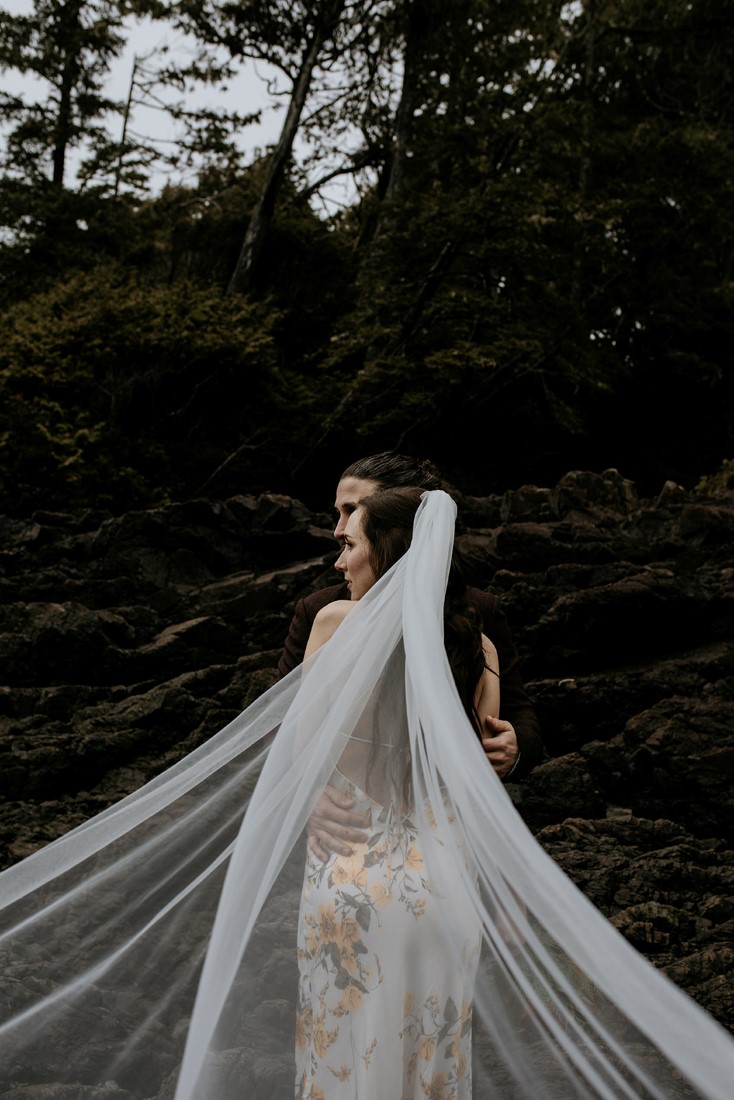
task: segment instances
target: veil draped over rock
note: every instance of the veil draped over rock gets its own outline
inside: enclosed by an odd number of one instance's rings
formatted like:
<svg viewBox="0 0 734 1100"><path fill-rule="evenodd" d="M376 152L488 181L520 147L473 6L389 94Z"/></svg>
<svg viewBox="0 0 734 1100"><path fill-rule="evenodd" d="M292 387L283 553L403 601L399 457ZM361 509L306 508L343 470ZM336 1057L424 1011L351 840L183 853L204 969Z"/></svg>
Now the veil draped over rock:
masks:
<svg viewBox="0 0 734 1100"><path fill-rule="evenodd" d="M430 492L420 502L410 550L353 608L327 644L201 747L138 791L0 875L0 1092L9 1100L52 1097L61 1100L270 1100L294 1095L298 981L297 941L308 817L324 785L343 775L383 805L411 805L416 829L416 873L442 903L437 909L444 926L438 940L423 940L418 902L412 946L424 966L450 966L464 979L466 1001L446 1003L425 1042L445 1045L470 1028L475 1099L590 1098L701 1098L730 1100L734 1078L734 1041L720 1025L633 949L560 870L530 834L488 762L460 703L443 646L443 601L453 545L455 505L444 492ZM382 898L367 895L354 909L354 927L366 931L380 919ZM345 994L360 988L359 973L344 944L343 957L334 955ZM433 1080L415 1095L450 1097L450 1083ZM467 929L476 931L477 953L470 965L461 947ZM310 934L327 936L317 922Z"/></svg>

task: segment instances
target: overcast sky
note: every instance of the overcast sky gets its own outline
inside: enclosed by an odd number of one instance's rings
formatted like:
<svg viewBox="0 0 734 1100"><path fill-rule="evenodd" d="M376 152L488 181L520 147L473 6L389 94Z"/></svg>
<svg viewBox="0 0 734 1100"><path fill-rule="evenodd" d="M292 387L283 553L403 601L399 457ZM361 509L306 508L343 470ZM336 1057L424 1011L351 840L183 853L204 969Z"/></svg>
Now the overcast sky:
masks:
<svg viewBox="0 0 734 1100"><path fill-rule="evenodd" d="M275 108L266 88L267 66L250 62L242 65L240 73L224 93L208 88L186 96L186 104L191 108L210 105L235 109L242 114L262 109L261 123L245 128L241 144L249 159L262 149L276 141L281 128L284 112ZM143 22L129 19L130 36L124 52L111 65L109 83L105 89L110 98L122 101L127 99L135 56L145 57L151 54L150 65L155 65L155 54L167 45L173 54L183 57L191 50L191 40L167 27L147 20ZM152 138L171 139L176 136L170 119L162 110L136 105L130 124L135 132ZM47 90L44 81L9 71L0 74L0 86L21 93L34 100L42 100ZM31 0L3 0L2 8L14 14L30 14L34 8ZM155 191L167 181L164 176L156 177ZM170 101L180 100L180 94L168 91L167 96ZM115 118L111 124L121 126L121 120ZM71 173L73 178L74 167L72 158Z"/></svg>
<svg viewBox="0 0 734 1100"><path fill-rule="evenodd" d="M268 78L275 79L280 90L289 91L288 82L282 73L264 63L245 60L240 62L238 76L225 89L202 88L185 96L185 104L190 108L209 106L222 107L244 114L261 110L261 122L244 128L238 142L248 164L278 139L285 115L287 96L274 97L267 85ZM129 36L124 52L111 64L109 82L105 89L110 98L123 102L127 100L135 58L149 58L148 64L155 68L157 53L163 61L162 49L167 45L172 56L184 59L193 53L192 40L166 25L128 18ZM131 134L163 141L176 141L176 131L170 116L162 110L135 104L129 124ZM352 179L344 175L327 184L320 195L312 198L313 209L321 216L332 214L355 200L356 193ZM35 101L42 100L49 90L42 80L9 71L0 74L0 87L20 93ZM193 168L188 175L157 172L152 175L152 192L158 193L166 183L196 185L196 172ZM33 10L32 0L2 0L2 8L14 14L30 14ZM68 159L66 184L73 186L80 153L73 152ZM120 116L111 116L110 132L113 137L121 137L122 120ZM184 95L171 90L164 93L170 102L180 102ZM296 139L295 157L307 151L305 145ZM345 150L341 149L333 152L340 160Z"/></svg>

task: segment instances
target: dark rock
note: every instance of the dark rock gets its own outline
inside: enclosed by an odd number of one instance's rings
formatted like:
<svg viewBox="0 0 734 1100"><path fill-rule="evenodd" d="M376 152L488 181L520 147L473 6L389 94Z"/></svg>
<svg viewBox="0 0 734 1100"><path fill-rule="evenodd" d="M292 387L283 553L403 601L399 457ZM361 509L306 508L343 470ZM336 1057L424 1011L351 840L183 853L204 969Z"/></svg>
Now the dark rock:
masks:
<svg viewBox="0 0 734 1100"><path fill-rule="evenodd" d="M456 494L460 511L457 531L472 581L500 594L543 730L549 757L522 783L508 788L523 818L555 860L630 942L728 1027L734 1027L734 856L734 492L691 492L669 481L649 500L616 470L571 471L550 489L527 485L498 497ZM0 814L0 865L14 862L111 804L202 743L275 682L277 662L295 604L302 595L336 581L331 520L280 494L263 494L220 501L194 500L114 517L104 512L36 513L28 519L0 518L0 767L4 799ZM267 1048L267 1020L242 1020L258 1038L259 1061L241 1065L235 1050L220 1053L238 1096L244 1079L264 1098L292 1091L291 1053ZM13 1100L84 1098L85 1090L38 1083L13 1092ZM157 1098L173 1097L174 1077L161 1061ZM125 1092L96 1090L95 1097L125 1100ZM270 979L287 961L272 958ZM276 999L271 1012L291 1012Z"/></svg>

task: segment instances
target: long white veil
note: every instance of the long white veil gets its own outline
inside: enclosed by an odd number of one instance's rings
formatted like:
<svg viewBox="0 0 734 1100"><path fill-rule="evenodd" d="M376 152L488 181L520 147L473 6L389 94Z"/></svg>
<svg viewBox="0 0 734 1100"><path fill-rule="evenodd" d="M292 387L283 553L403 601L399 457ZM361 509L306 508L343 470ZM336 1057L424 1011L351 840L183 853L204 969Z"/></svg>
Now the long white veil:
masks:
<svg viewBox="0 0 734 1100"><path fill-rule="evenodd" d="M419 965L457 974L467 997L435 1018L434 1045L469 1036L475 1099L696 1098L730 1100L734 1081L734 1040L723 1028L633 949L558 868L531 835L489 765L461 704L443 647L443 603L453 544L455 505L444 492L424 493L408 553L357 603L325 646L192 754L129 797L0 875L0 1094L8 1100L165 1100L268 1100L295 1095L299 973L297 955L308 816L325 783L346 782L373 794L379 806L411 806L420 879L438 902L439 935L423 940L418 906L408 954ZM416 1078L415 1096L454 1096L449 1083ZM380 916L368 899L354 918L363 930ZM341 985L360 987L355 971L345 968ZM379 976L385 991L397 977L390 971ZM473 937L477 949L469 961L464 947Z"/></svg>

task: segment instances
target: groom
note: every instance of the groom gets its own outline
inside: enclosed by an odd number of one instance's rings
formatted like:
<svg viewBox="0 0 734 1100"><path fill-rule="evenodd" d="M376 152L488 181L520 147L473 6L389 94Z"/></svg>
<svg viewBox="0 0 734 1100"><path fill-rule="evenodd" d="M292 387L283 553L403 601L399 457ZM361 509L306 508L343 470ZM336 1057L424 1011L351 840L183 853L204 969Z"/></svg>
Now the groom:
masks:
<svg viewBox="0 0 734 1100"><path fill-rule="evenodd" d="M496 646L499 658L501 687L501 718L485 718L482 743L489 761L503 781L522 779L543 757L545 752L536 713L523 685L519 669L519 659L498 597L470 586L469 599L481 615L484 632ZM357 460L344 471L337 486L335 508L338 518L333 535L341 542L347 521L360 499L380 489L408 486L429 490L444 488L440 475L431 463L388 451ZM308 824L309 848L319 858L326 860L330 849L345 856L351 854L350 843L364 842L365 836L360 830L368 824L360 815L349 812L354 799L328 786L315 807ZM302 662L313 619L321 608L334 600L351 598L344 582L311 593L297 603L278 667L282 677Z"/></svg>

